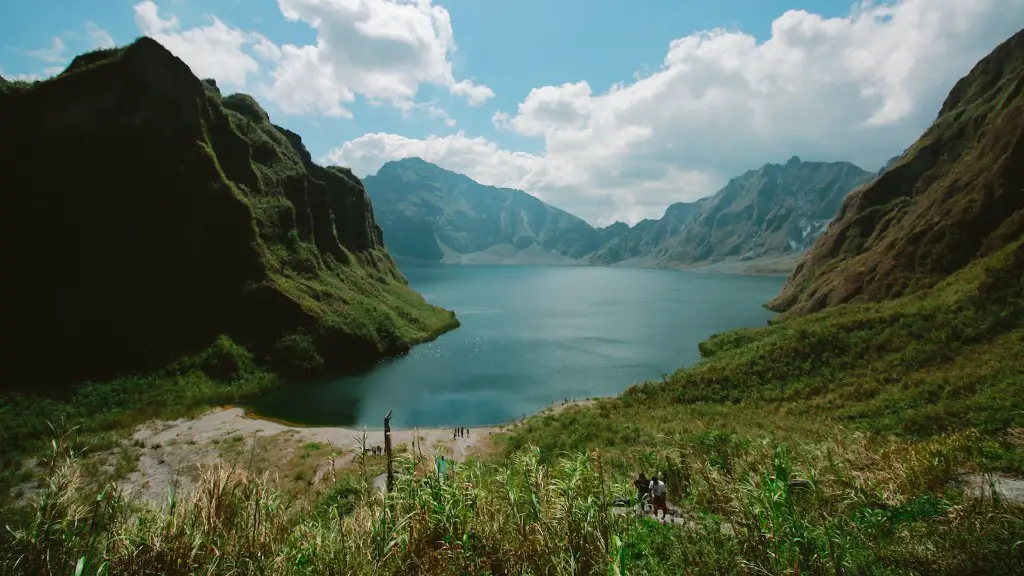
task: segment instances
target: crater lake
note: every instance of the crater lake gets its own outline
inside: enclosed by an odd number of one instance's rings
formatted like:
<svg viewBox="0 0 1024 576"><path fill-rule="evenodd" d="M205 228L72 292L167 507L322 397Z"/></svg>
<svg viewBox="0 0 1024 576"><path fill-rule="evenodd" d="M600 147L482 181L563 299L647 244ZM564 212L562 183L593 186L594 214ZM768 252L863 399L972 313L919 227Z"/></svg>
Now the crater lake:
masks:
<svg viewBox="0 0 1024 576"><path fill-rule="evenodd" d="M454 310L462 326L434 341L414 347L407 355L382 362L365 373L292 384L270 391L247 406L256 414L297 424L381 427L384 414L393 409L393 427L478 426L509 422L564 400L619 394L635 381L656 380L700 359L698 344L713 334L737 328L763 326L774 314L761 306L782 288L784 277L731 275L673 270L581 266L549 267L427 265L400 263L411 285L432 303Z"/></svg>

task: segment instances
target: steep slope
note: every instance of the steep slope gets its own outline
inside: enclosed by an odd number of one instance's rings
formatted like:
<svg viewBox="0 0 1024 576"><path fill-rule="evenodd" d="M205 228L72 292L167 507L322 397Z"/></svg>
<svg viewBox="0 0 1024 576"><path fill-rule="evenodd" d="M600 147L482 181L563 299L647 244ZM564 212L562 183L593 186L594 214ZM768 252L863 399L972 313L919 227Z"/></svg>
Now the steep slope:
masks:
<svg viewBox="0 0 1024 576"><path fill-rule="evenodd" d="M726 186L707 201L679 236L662 246L659 252L659 261L666 264L692 264L697 262L730 258L752 259L807 250L837 211L844 197L858 186L870 180L873 175L849 163L804 162L795 157L783 165L769 164L732 179Z"/></svg>
<svg viewBox="0 0 1024 576"><path fill-rule="evenodd" d="M0 100L0 170L5 177L0 264L10 280L4 305L6 386L38 387L151 369L209 344L219 333L231 336L277 368L311 372L325 367L348 368L400 351L457 324L451 313L429 305L407 285L381 244L381 235L362 185L347 169L316 167L297 135L275 126L254 100L246 95L221 96L214 83L199 81L185 64L148 37L126 47L80 55L58 77L32 85L10 84Z"/></svg>
<svg viewBox="0 0 1024 576"><path fill-rule="evenodd" d="M604 229L612 238L598 250L587 257L590 262L601 264L612 264L629 260L650 258L656 255L661 247L667 242L681 234L683 229L699 211L707 200L701 200L693 203L675 203L669 206L662 218L656 220L646 219L639 222L632 227L619 223Z"/></svg>
<svg viewBox="0 0 1024 576"><path fill-rule="evenodd" d="M589 257L594 263L609 264L632 259L649 265L690 267L728 260L749 261L776 258L802 252L820 235L838 209L845 195L875 176L849 163L804 162L795 157L783 165L769 164L730 180L728 184L714 195L692 203L677 203L669 207L664 217L656 221L644 221L619 235Z"/></svg>
<svg viewBox="0 0 1024 576"><path fill-rule="evenodd" d="M548 205L523 191L482 185L463 175L448 171L417 158L408 158L385 164L376 175L366 177L364 181L383 229L387 246L396 255L433 261L494 263L512 260L530 250L533 262L561 262L582 257L599 246L603 236L580 218Z"/></svg>
<svg viewBox="0 0 1024 576"><path fill-rule="evenodd" d="M781 294L769 304L774 310L804 313L847 302L883 300L929 288L972 261L992 253L1021 236L1024 225L1024 30L1001 44L953 87L932 126L900 159L871 184L848 197L834 223L795 270Z"/></svg>

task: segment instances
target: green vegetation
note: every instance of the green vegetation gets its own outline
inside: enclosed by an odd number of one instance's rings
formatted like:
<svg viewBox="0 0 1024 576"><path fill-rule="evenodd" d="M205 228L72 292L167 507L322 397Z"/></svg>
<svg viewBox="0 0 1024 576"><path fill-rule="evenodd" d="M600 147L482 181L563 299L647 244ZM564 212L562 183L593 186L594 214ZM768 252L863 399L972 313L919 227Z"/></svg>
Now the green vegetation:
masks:
<svg viewBox="0 0 1024 576"><path fill-rule="evenodd" d="M178 360L162 370L148 375L123 378L106 382L84 383L72 389L48 394L7 392L0 396L0 501L4 500L12 486L29 478L31 472L22 468L25 458L41 454L52 436L67 434L74 450L88 449L90 453L123 447L122 439L136 426L152 419L169 419L193 415L209 407L240 402L251 395L279 384L279 380L256 365L251 354L225 336L220 336L210 347L198 354Z"/></svg>
<svg viewBox="0 0 1024 576"><path fill-rule="evenodd" d="M205 469L197 489L188 498L170 494L162 508L134 505L112 486L97 491L83 476L81 464L57 442L44 466L48 480L34 506L7 515L13 528L0 534L0 572L7 574L478 574L946 574L1015 574L1024 560L1024 509L990 495L975 499L950 483L959 467L970 463L979 440L972 432L945 435L926 442L879 444L864 434L839 435L827 442L789 445L764 439L752 443L712 429L679 445L660 442L637 463L666 477L680 512L681 524L669 525L625 511L609 513L608 503L631 494L628 478L605 470L601 453L544 459L536 449L521 450L499 466L477 461L452 464L446 477L440 480L432 457L398 459L395 491L386 497L368 497L368 474L339 475L317 501L297 506L297 499L275 488L266 474L254 474L244 467L221 465Z"/></svg>
<svg viewBox="0 0 1024 576"><path fill-rule="evenodd" d="M0 141L0 172L21 183L0 216L0 241L17 249L0 251L0 265L18 280L8 301L27 313L11 314L10 332L20 335L4 352L0 387L34 391L159 371L179 358L196 355L222 333L252 353L256 363L292 378L327 370L352 370L404 351L458 325L453 313L430 305L409 287L386 251L363 185L348 170L316 166L298 135L273 125L255 100L245 95L222 96L213 82L201 82L186 65L150 38L142 38L127 47L81 54L60 75L22 87L4 83L0 92L0 129L20 136ZM60 171L51 166L55 155L62 158ZM57 352L61 361L38 362Z"/></svg>
<svg viewBox="0 0 1024 576"><path fill-rule="evenodd" d="M546 451L625 448L641 437L676 437L693 420L723 415L740 423L752 421L763 426L759 431L792 429L797 439L824 425L909 438L924 438L954 430L975 429L994 439L990 455L1001 467L1024 473L1024 451L998 439L1011 428L1024 426L1024 389L1021 385L1024 361L1024 239L972 265L932 290L886 302L840 306L812 315L782 319L765 328L736 331L717 336L701 344L704 361L675 373L664 382L633 385L617 400L600 402L592 409L535 419L509 440L512 449L533 443Z"/></svg>
<svg viewBox="0 0 1024 576"><path fill-rule="evenodd" d="M700 345L704 360L659 382L634 385L621 396L531 418L496 441L505 451L494 461L451 463L447 477L439 479L433 458L402 454L394 492L371 496L368 484L383 462L361 454L359 472L337 473L335 448L318 444L246 446L244 437L222 439L227 462L206 469L197 489L186 498L171 492L162 508L133 503L75 455L74 446L59 438L35 468L43 486L27 507L11 501L0 503L8 529L0 531L0 572L15 574L639 574L1019 574L1024 563L1024 504L997 491L996 473L1024 474L1024 239L1009 195L1019 193L1019 168L977 187L956 188L949 180L923 178L950 186L894 202L914 217L950 215L934 208L938 190L964 204L1001 197L1004 222L988 219L990 238L964 262L948 260L955 272L935 279L936 268L912 269L863 302L815 291L800 278L823 278L845 264L830 262L839 235L856 244L850 225L873 237L886 235L885 219L868 222L858 208L888 187L863 188L840 213L839 233L826 235L790 283L821 311L808 315L786 314L767 327L718 335ZM317 320L300 330L277 331L273 350L312 372L326 360L323 345L341 330L375 342L392 342L416 324L412 292L390 291L390 261L382 251L323 244L322 228L283 225L280 196L253 194L243 175L222 191L243 198L265 243L265 284ZM224 336L206 351L171 364L159 379L82 387L69 405L13 401L0 407L4 444L29 446L45 434L45 421L60 413L89 435L117 429L159 412L163 393L185 406L266 386L257 355ZM981 166L998 157L1000 171L1021 158L1018 147L1003 155L1004 143L1021 141L1008 111L965 157L960 142L945 150L929 139L879 178L882 183L906 178L909 191L934 167L924 157ZM996 110L981 100L997 96L1002 110L1014 111L995 72L1020 69L1024 31L980 64L947 100L943 114ZM631 481L639 470L665 478L679 521L666 525L611 504L632 494ZM273 140L250 101L238 97L228 104L230 121ZM920 238L904 230L903 243L878 243L874 262L887 265ZM975 225L990 208L966 214L954 211L945 226ZM290 183L289 161L257 174L256 178ZM330 485L320 493L304 489L329 468ZM344 171L332 171L324 186L353 184ZM230 155L217 156L215 170L236 173ZM377 311L369 303L390 298L408 305ZM829 285L855 294L858 276ZM284 464L276 481L259 470Z"/></svg>
<svg viewBox="0 0 1024 576"><path fill-rule="evenodd" d="M1024 234L1024 173L1020 170L1024 157L1020 142L1024 129L1024 93L1019 89L1024 81L1024 31L1020 31L997 47L953 87L932 127L879 177L850 196L827 234L814 246L782 292L770 304L773 310L804 313L851 301L882 301L933 286L978 258L985 257Z"/></svg>
<svg viewBox="0 0 1024 576"><path fill-rule="evenodd" d="M473 461L451 465L450 477L438 483L432 459L400 461L397 489L385 499L368 497L367 479L383 465L377 458L368 474L343 476L313 501L301 490L276 487L263 476L228 468L209 469L199 491L168 509L136 508L84 481L75 462L60 463L47 478L55 496L42 507L4 514L19 519L1 544L0 570L16 573L65 573L81 562L94 572L133 573L152 565L167 573L423 574L671 574L1015 574L1024 562L1024 507L986 488L997 471L1024 471L1024 400L1020 386L1024 300L1024 242L1018 242L966 269L931 291L880 304L845 305L807 317L785 318L769 327L719 335L701 345L705 360L660 382L634 386L624 396L529 419L502 441L506 451L495 463ZM640 469L664 477L681 524L667 526L647 517L608 511L611 501L632 495L630 481ZM292 456L290 481L301 487L327 447L305 443ZM230 373L235 362L201 362ZM260 447L278 467L276 452Z"/></svg>

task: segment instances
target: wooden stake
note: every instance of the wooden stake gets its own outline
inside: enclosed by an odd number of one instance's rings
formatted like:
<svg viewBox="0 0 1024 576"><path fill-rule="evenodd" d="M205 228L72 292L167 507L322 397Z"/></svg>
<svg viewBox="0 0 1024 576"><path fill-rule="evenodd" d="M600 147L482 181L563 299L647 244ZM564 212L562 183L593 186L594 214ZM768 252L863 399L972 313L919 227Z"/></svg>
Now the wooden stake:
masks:
<svg viewBox="0 0 1024 576"><path fill-rule="evenodd" d="M389 493L393 490L393 485L392 448L390 422L392 412L390 409L384 419L385 443L385 449L387 461L387 489Z"/></svg>

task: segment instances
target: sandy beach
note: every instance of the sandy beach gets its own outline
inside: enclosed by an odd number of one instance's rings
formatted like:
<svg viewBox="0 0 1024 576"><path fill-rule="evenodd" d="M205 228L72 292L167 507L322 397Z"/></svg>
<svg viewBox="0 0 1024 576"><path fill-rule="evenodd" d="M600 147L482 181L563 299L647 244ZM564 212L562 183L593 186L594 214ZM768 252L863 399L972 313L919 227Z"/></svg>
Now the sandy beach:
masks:
<svg viewBox="0 0 1024 576"><path fill-rule="evenodd" d="M122 486L137 498L158 504L165 501L172 486L179 494L188 492L195 483L202 466L218 463L234 464L259 472L268 472L280 478L281 484L304 489L317 489L331 472L362 464L363 429L352 427L317 427L297 426L252 416L240 407L223 407L208 411L195 418L170 421L153 421L136 429L130 441L139 452L137 469L122 480ZM392 429L392 442L395 453L414 452L427 456L439 453L452 460L459 461L474 456L483 456L494 450L493 436L511 429L518 424L468 428L466 436L454 437L452 427ZM559 402L541 411L536 415L551 414L569 408L593 404L594 399ZM365 430L365 446L370 449L384 446L384 430L379 428ZM371 466L383 463L383 457L371 454L367 459Z"/></svg>

